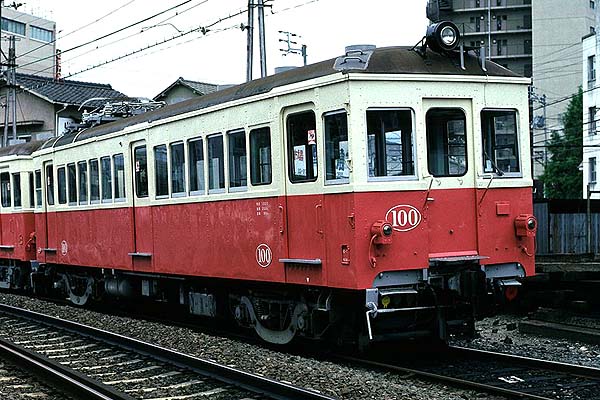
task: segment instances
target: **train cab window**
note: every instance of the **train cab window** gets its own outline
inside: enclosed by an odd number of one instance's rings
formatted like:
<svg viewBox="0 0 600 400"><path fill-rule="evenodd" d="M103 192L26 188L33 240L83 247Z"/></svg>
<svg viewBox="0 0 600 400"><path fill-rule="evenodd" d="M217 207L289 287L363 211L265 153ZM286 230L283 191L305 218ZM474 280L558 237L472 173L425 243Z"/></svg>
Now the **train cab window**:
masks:
<svg viewBox="0 0 600 400"><path fill-rule="evenodd" d="M87 204L88 200L88 170L87 161L80 161L77 165L78 176L79 186L79 204Z"/></svg>
<svg viewBox="0 0 600 400"><path fill-rule="evenodd" d="M189 176L190 184L190 194L204 194L205 188L204 162L203 141L201 138L188 141Z"/></svg>
<svg viewBox="0 0 600 400"><path fill-rule="evenodd" d="M114 182L114 189L115 201L124 201L126 197L125 194L125 180L124 159L123 154L117 154L113 156Z"/></svg>
<svg viewBox="0 0 600 400"><path fill-rule="evenodd" d="M348 137L347 116L346 112L335 112L326 114L324 116L325 147L326 179L327 184L345 183L349 182L349 156Z"/></svg>
<svg viewBox="0 0 600 400"><path fill-rule="evenodd" d="M46 192L47 204L50 205L54 205L54 173L53 166L51 165L47 165L45 170L46 176Z"/></svg>
<svg viewBox="0 0 600 400"><path fill-rule="evenodd" d="M414 175L415 171L414 155L412 110L392 109L374 109L366 111L367 127L368 174L370 178L383 177L398 177Z"/></svg>
<svg viewBox="0 0 600 400"><path fill-rule="evenodd" d="M58 197L58 203L61 204L66 204L67 202L67 194L66 175L66 171L64 166L57 168Z"/></svg>
<svg viewBox="0 0 600 400"><path fill-rule="evenodd" d="M112 179L111 164L110 157L103 157L100 159L101 175L101 182L102 202L112 202Z"/></svg>
<svg viewBox="0 0 600 400"><path fill-rule="evenodd" d="M185 155L184 144L180 142L181 143L175 143L170 145L171 173L171 191L174 197L185 195L186 191L185 174Z"/></svg>
<svg viewBox="0 0 600 400"><path fill-rule="evenodd" d="M76 167L74 163L72 163L67 165L67 170L68 192L68 199L69 205L77 205L77 194L76 171Z"/></svg>
<svg viewBox="0 0 600 400"><path fill-rule="evenodd" d="M97 158L89 160L90 188L90 201L92 204L96 203L100 201L100 183L99 166Z"/></svg>
<svg viewBox="0 0 600 400"><path fill-rule="evenodd" d="M22 207L21 185L21 177L20 173L14 173L12 175L13 197L13 207L18 208Z"/></svg>
<svg viewBox="0 0 600 400"><path fill-rule="evenodd" d="M426 115L426 128L428 152L428 165L429 173L435 177L454 176L463 176L467 170L467 152L466 123L465 114L461 109L449 108L433 108L428 111Z"/></svg>
<svg viewBox="0 0 600 400"><path fill-rule="evenodd" d="M228 148L229 170L229 180L230 188L238 188L238 190L247 187L247 165L246 142L245 132L242 129L241 131L228 132Z"/></svg>
<svg viewBox="0 0 600 400"><path fill-rule="evenodd" d="M0 173L0 193L1 203L2 207L11 207L11 194L10 175L8 172Z"/></svg>
<svg viewBox="0 0 600 400"><path fill-rule="evenodd" d="M313 181L317 179L318 172L316 134L316 121L314 112L309 111L291 115L287 119L288 153L289 162L288 169L291 182L295 183Z"/></svg>
<svg viewBox="0 0 600 400"><path fill-rule="evenodd" d="M255 129L250 131L250 163L251 183L256 186L261 185L270 184L272 180L271 142L269 127Z"/></svg>
<svg viewBox="0 0 600 400"><path fill-rule="evenodd" d="M137 198L143 198L148 197L148 175L147 160L147 156L146 145L142 146L139 146L134 149L135 183L135 190Z"/></svg>
<svg viewBox="0 0 600 400"><path fill-rule="evenodd" d="M36 205L39 209L42 205L42 187L41 170L36 170L35 173L35 191Z"/></svg>
<svg viewBox="0 0 600 400"><path fill-rule="evenodd" d="M519 153L517 130L517 115L515 111L509 110L485 110L481 112L483 147L483 167L485 173L494 173L500 175L520 172Z"/></svg>
<svg viewBox="0 0 600 400"><path fill-rule="evenodd" d="M168 176L167 153L167 149L166 145L162 145L154 147L155 175L156 197L164 196L168 196L169 192L168 183Z"/></svg>
<svg viewBox="0 0 600 400"><path fill-rule="evenodd" d="M224 162L224 154L223 135L217 135L215 136L208 137L208 161L209 183L209 192L218 193L223 192L225 185Z"/></svg>

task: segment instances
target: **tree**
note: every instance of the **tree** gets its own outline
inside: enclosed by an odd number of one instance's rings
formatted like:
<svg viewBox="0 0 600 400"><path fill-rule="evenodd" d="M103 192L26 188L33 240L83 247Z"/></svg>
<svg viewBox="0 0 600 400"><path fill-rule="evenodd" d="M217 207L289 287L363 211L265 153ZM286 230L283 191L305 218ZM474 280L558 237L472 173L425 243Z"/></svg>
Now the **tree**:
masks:
<svg viewBox="0 0 600 400"><path fill-rule="evenodd" d="M545 197L555 199L574 199L581 198L582 173L579 169L583 156L582 144L583 136L583 89L579 87L578 95L573 96L562 119L564 130L562 134L556 131L552 133L550 141L546 144L549 152L549 158L544 173L540 178L544 185Z"/></svg>

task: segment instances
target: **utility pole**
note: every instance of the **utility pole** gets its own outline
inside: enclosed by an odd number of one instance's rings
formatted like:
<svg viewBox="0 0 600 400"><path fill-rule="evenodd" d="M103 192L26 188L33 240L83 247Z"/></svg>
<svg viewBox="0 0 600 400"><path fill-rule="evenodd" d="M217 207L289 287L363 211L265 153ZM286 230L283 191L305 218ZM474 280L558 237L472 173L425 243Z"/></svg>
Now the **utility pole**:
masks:
<svg viewBox="0 0 600 400"><path fill-rule="evenodd" d="M258 0L258 12L259 34L260 58L261 73L261 77L265 78L267 74L266 55L266 47L264 15L264 0Z"/></svg>
<svg viewBox="0 0 600 400"><path fill-rule="evenodd" d="M488 59L491 60L491 1L493 0L488 0L488 26Z"/></svg>
<svg viewBox="0 0 600 400"><path fill-rule="evenodd" d="M247 31L247 82L252 81L253 57L253 43L254 39L253 35L254 11L254 5L253 0L249 0L248 5L248 23L246 27Z"/></svg>
<svg viewBox="0 0 600 400"><path fill-rule="evenodd" d="M303 43L300 48L295 48L291 46L299 43L291 39L294 37L300 38L301 36L295 34L290 32L284 31L277 31L281 34L286 35L286 39L279 39L279 42L283 42L287 44L287 48L281 49L279 50L283 52L284 57L288 54L297 54L302 55L304 67L307 65L307 46Z"/></svg>

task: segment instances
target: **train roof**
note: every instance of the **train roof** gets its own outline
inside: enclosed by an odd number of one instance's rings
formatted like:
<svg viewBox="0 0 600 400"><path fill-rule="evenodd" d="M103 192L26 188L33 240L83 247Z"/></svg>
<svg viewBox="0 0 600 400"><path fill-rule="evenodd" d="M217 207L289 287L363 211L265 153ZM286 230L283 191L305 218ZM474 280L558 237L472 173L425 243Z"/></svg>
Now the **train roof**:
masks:
<svg viewBox="0 0 600 400"><path fill-rule="evenodd" d="M387 74L415 74L472 76L515 77L521 76L487 60L485 71L481 68L478 57L471 54L465 54L465 69L461 69L459 53L444 55L428 50L422 55L410 47L387 47L385 48L373 48L363 61L357 62L357 58L348 55L289 70L184 101L166 106L160 109L88 129L82 132L72 133L56 138L51 139L44 144L43 148L58 147L79 141L112 133L137 124L156 121L182 114L269 92L275 88L316 78L342 73Z"/></svg>

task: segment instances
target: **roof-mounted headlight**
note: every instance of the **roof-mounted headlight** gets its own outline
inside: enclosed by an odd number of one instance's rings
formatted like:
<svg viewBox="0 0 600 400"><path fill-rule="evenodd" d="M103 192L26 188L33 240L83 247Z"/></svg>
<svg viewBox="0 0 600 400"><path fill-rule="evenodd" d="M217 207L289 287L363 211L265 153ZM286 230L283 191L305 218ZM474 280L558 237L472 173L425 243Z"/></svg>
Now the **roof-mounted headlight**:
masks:
<svg viewBox="0 0 600 400"><path fill-rule="evenodd" d="M460 33L458 27L453 23L449 21L443 21L431 25L428 27L426 37L426 43L428 47L437 52L450 51L454 50L459 46L460 40Z"/></svg>

